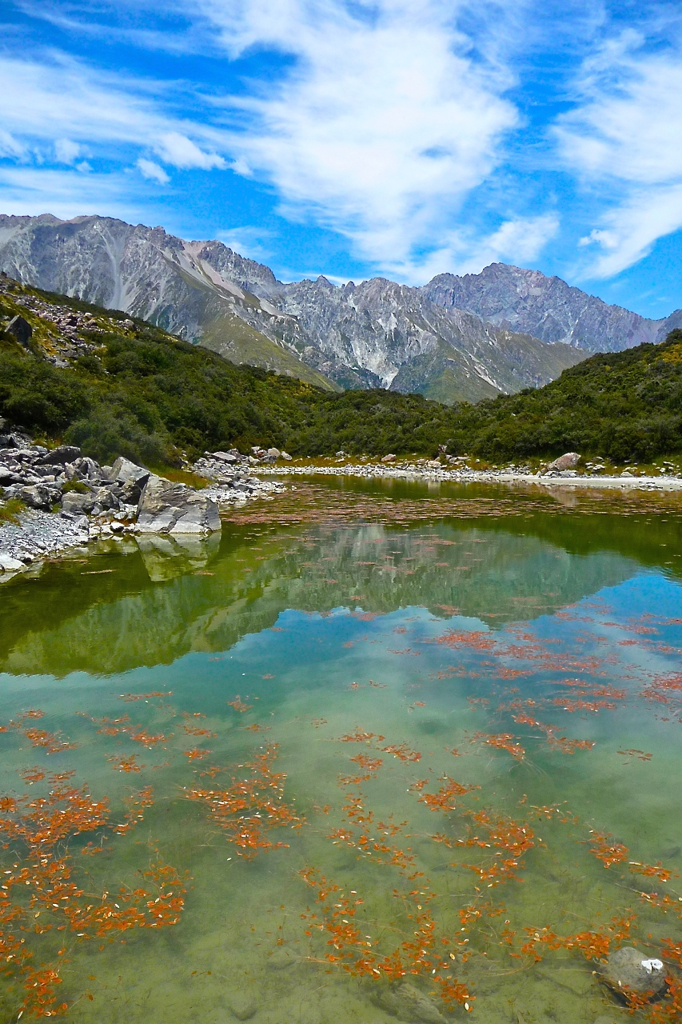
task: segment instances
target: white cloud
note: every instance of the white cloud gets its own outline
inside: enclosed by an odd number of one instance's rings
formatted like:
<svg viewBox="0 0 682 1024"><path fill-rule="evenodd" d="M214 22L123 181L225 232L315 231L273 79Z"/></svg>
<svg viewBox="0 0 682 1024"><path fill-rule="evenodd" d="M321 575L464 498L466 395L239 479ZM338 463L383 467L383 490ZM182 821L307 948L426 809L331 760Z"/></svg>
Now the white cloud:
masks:
<svg viewBox="0 0 682 1024"><path fill-rule="evenodd" d="M83 175L75 169L61 170L25 166L13 167L0 165L0 193L2 197L2 213L18 215L37 215L49 213L63 219L70 219L79 215L104 214L135 222L143 219L145 208L148 214L147 198L148 187L139 182L139 188L135 188L135 176L118 173L95 173Z"/></svg>
<svg viewBox="0 0 682 1024"><path fill-rule="evenodd" d="M184 135L176 131L162 133L155 149L160 158L165 162L177 168L184 169L197 168L207 170L215 168L224 168L226 164L224 158L214 153L207 153L200 149L197 145Z"/></svg>
<svg viewBox="0 0 682 1024"><path fill-rule="evenodd" d="M230 147L238 173L249 172L272 183L283 201L283 210L291 216L310 216L352 239L359 254L383 268L410 262L419 248L440 246L465 198L490 176L503 157L504 135L520 122L515 107L500 95L512 76L486 68L469 54L470 43L452 23L459 7L443 0L385 0L352 6L338 0L241 0L228 6L221 0L200 0L200 9L215 22L224 46L233 57L254 46L275 48L297 59L291 71L248 97L232 98L232 111L241 117L242 130L232 132Z"/></svg>
<svg viewBox="0 0 682 1024"><path fill-rule="evenodd" d="M613 276L645 256L658 238L682 228L682 33L672 25L668 34L666 47L650 48L645 37L631 29L609 40L582 68L581 101L574 110L563 117L556 128L560 157L599 198L602 213L597 215L595 227L580 243L600 246L602 251L589 268L589 275L602 278Z"/></svg>
<svg viewBox="0 0 682 1024"><path fill-rule="evenodd" d="M273 257L272 250L268 248L267 243L272 237L272 231L256 226L246 225L217 232L217 237L224 245L243 256L261 262L265 262Z"/></svg>
<svg viewBox="0 0 682 1024"><path fill-rule="evenodd" d="M61 164L74 164L83 151L81 144L70 139L57 139L54 145L54 152L58 162Z"/></svg>
<svg viewBox="0 0 682 1024"><path fill-rule="evenodd" d="M7 131L0 129L0 158L6 157L22 159L26 153L26 148L24 144L20 142Z"/></svg>
<svg viewBox="0 0 682 1024"><path fill-rule="evenodd" d="M205 151L202 146L213 148L224 142L223 134L209 125L177 116L170 110L173 89L160 83L106 74L61 54L53 54L43 60L3 56L0 60L0 122L4 126L0 136L0 154L21 155L31 147L39 148L47 143L59 162L71 164L87 149L96 154L121 158L122 152L133 147L154 148L173 166L209 169L225 166L224 158L215 153Z"/></svg>
<svg viewBox="0 0 682 1024"><path fill-rule="evenodd" d="M156 181L161 184L167 184L170 180L168 175L160 165L146 158L139 158L136 165L143 176L147 179Z"/></svg>
<svg viewBox="0 0 682 1024"><path fill-rule="evenodd" d="M497 230L487 236L478 237L472 232L453 232L444 239L444 243L436 250L418 258L389 265L388 271L399 279L413 283L424 283L437 274L447 271L460 274L480 272L485 266L497 261L512 262L525 265L534 261L546 245L559 231L559 218L552 213L535 217L514 219L503 222Z"/></svg>

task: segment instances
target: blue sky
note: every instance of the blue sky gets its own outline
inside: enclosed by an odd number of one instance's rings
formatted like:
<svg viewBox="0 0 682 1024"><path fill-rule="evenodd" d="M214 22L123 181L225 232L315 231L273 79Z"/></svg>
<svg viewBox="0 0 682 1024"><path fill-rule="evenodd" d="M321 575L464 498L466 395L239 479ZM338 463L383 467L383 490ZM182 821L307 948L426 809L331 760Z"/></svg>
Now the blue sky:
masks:
<svg viewBox="0 0 682 1024"><path fill-rule="evenodd" d="M649 316L662 316L682 305L682 11L680 3L577 0L147 0L3 0L0 20L0 213L74 215L94 213L155 225L187 238L219 238L241 253L268 263L285 281L324 273L334 281L380 275L417 285L439 272L475 272L495 260L536 268Z"/></svg>

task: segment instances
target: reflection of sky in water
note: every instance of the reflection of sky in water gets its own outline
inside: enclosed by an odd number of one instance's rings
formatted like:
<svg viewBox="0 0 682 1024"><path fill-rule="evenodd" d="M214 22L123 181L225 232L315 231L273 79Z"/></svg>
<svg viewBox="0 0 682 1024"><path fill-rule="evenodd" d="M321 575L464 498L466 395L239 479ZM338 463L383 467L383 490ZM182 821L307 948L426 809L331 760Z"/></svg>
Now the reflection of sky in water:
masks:
<svg viewBox="0 0 682 1024"><path fill-rule="evenodd" d="M477 900L475 872L451 865L487 855L475 846L459 857L456 842L470 834L475 809L524 822L543 838L525 856L522 878L493 889L517 937L500 939L504 918L486 918L486 928L467 931L475 956L463 963L460 946L449 965L474 993L479 1021L592 1021L611 1006L586 959L574 951L544 952L541 965L519 971L509 952L518 952L526 928L552 927L559 935L600 928L632 907L639 916L631 940L654 956L677 926L636 894L662 888L616 864L607 870L589 851L590 828L609 834L639 860L681 869L678 706L643 699L640 692L660 676L678 671L682 633L680 587L674 576L641 566L631 549L570 553L555 521L552 539L448 524L389 530L378 527L253 532L206 549L153 545L85 563L52 567L38 582L13 584L0 636L4 720L35 706L46 712L41 725L76 740L78 749L48 756L15 730L1 738L0 777L3 791L18 790L16 767L68 765L120 814L126 792L153 784L156 800L135 832L86 865L94 888L135 877L152 837L170 861L194 876L182 922L157 934L128 932L127 945L70 945L64 987L74 1021L178 1022L198 1016L212 1024L229 1024L241 998L252 1002L254 1024L393 1024L396 1006L377 998L371 981L324 967L326 933L306 935L301 917L315 899L298 872L311 865L367 900L361 918L372 939L391 948L413 927L392 894L395 886L410 889L404 871L377 864L331 831L352 828L338 778L359 771L353 755L377 757L383 766L359 786L377 821L410 822L396 834L428 878L436 927L450 937L461 934L460 907ZM202 766L242 763L271 741L280 747L275 768L288 774L285 795L308 820L302 831L285 834L289 849L266 851L246 864L186 792L193 786L228 786L229 773L202 779ZM130 741L128 733L106 736L79 711L99 720L129 714L131 722L170 737L152 750ZM430 812L419 795L437 792L444 775L479 788L454 812ZM520 711L555 730L552 735L595 743L568 755L548 742L548 733L512 717ZM608 702L614 690L626 691L613 708L563 710L567 699ZM112 770L112 760L134 752L146 767L136 776ZM531 808L559 804L570 809L577 821L539 818ZM190 737L181 714L201 713L210 739ZM173 691L168 698L125 703L120 694ZM337 740L359 728L386 738L343 744ZM514 758L508 739L496 747L485 739L509 733L526 755ZM402 744L422 757L411 762L385 748ZM414 981L431 999L430 969ZM80 575L95 564L114 571L96 578ZM194 762L185 756L192 745L212 753ZM248 708L241 713L227 704L238 696ZM15 997L0 987L9 1014ZM432 842L438 831L455 847ZM88 987L95 999L77 998Z"/></svg>

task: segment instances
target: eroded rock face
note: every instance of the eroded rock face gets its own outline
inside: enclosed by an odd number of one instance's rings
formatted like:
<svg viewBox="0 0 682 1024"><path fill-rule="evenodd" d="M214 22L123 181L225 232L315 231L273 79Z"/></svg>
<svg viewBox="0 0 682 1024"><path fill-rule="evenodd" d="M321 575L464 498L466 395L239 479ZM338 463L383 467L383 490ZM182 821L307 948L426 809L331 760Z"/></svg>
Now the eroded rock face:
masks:
<svg viewBox="0 0 682 1024"><path fill-rule="evenodd" d="M616 995L623 996L628 992L641 996L650 993L650 1002L661 998L666 991L665 968L660 960L649 957L633 947L623 947L609 955L607 962L600 972L602 980Z"/></svg>
<svg viewBox="0 0 682 1024"><path fill-rule="evenodd" d="M446 273L437 276L421 289L430 300L449 308L468 310L497 325L528 333L549 342L562 342L590 351L618 351L645 342L660 341L677 325L675 312L666 320L650 320L619 306L611 305L570 285L557 277L548 277L539 272L494 262L480 273L461 276Z"/></svg>
<svg viewBox="0 0 682 1024"><path fill-rule="evenodd" d="M180 534L201 534L210 533L221 529L218 505L211 499L180 483L174 483L151 474L143 489L138 509L137 530L141 533Z"/></svg>

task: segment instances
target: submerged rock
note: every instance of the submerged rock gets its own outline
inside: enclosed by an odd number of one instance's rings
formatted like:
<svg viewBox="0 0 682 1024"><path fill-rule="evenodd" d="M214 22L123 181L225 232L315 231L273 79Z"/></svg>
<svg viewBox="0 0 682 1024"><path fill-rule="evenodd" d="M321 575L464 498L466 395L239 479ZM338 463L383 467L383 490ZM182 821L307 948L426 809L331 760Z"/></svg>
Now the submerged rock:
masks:
<svg viewBox="0 0 682 1024"><path fill-rule="evenodd" d="M144 487L139 503L137 528L140 533L179 534L203 534L221 530L218 503L181 483L174 483L152 474Z"/></svg>
<svg viewBox="0 0 682 1024"><path fill-rule="evenodd" d="M273 952L269 957L267 962L269 967L276 970L283 970L291 967L300 961L299 957L289 949L285 947L280 947Z"/></svg>
<svg viewBox="0 0 682 1024"><path fill-rule="evenodd" d="M409 982L404 981L397 985L379 986L371 992L371 997L375 1004L402 1020L410 1023L419 1022L423 1024L443 1024L446 1020L433 1000Z"/></svg>
<svg viewBox="0 0 682 1024"><path fill-rule="evenodd" d="M623 947L610 954L600 972L603 982L617 995L624 996L629 992L641 996L651 992L650 1002L660 998L666 992L665 969L663 963L655 958L649 958L633 947Z"/></svg>
<svg viewBox="0 0 682 1024"><path fill-rule="evenodd" d="M239 992L229 995L226 1001L229 1009L235 1018L241 1021L247 1020L254 1016L258 1007L257 1002L250 993L244 992Z"/></svg>

